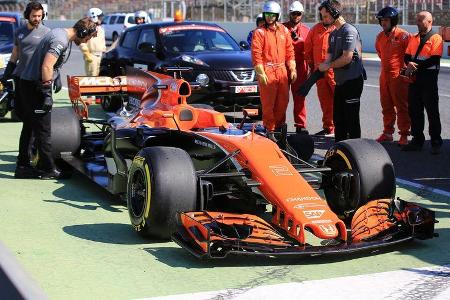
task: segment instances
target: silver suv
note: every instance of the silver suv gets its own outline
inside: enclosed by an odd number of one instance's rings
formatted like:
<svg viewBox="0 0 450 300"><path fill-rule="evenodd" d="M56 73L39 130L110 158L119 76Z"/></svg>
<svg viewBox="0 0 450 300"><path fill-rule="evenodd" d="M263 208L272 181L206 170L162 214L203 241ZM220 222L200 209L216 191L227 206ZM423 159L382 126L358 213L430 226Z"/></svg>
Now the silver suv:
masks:
<svg viewBox="0 0 450 300"><path fill-rule="evenodd" d="M102 23L105 31L105 36L106 40L110 40L113 42L119 37L123 30L127 29L127 28L135 26L134 13L114 13L105 16Z"/></svg>

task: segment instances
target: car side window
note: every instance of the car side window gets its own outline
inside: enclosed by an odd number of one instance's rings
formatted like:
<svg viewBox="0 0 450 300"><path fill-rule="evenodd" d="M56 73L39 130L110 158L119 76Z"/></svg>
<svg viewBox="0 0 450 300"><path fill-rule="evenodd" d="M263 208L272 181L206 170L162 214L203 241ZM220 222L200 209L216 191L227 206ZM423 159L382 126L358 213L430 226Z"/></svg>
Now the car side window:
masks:
<svg viewBox="0 0 450 300"><path fill-rule="evenodd" d="M135 24L135 22L134 15L129 15L127 18L127 23L131 24Z"/></svg>
<svg viewBox="0 0 450 300"><path fill-rule="evenodd" d="M110 24L115 24L117 17L118 16L111 16L110 21L109 25Z"/></svg>
<svg viewBox="0 0 450 300"><path fill-rule="evenodd" d="M148 43L154 45L156 45L156 37L155 32L153 28L142 29L137 45L138 46L143 43Z"/></svg>
<svg viewBox="0 0 450 300"><path fill-rule="evenodd" d="M109 24L110 18L110 16L105 16L103 20L102 19L102 24Z"/></svg>
<svg viewBox="0 0 450 300"><path fill-rule="evenodd" d="M119 24L124 24L125 16L119 16L116 23Z"/></svg>
<svg viewBox="0 0 450 300"><path fill-rule="evenodd" d="M139 36L139 30L131 30L126 32L122 42L122 47L130 49L134 49L136 48L136 44Z"/></svg>

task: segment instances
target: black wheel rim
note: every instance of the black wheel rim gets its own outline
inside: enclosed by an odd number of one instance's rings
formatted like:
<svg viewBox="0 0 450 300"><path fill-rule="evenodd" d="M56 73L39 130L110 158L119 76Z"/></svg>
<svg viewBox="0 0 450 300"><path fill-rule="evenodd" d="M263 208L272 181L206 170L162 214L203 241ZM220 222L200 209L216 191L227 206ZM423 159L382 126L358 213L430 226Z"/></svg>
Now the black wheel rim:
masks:
<svg viewBox="0 0 450 300"><path fill-rule="evenodd" d="M133 215L138 218L143 215L146 201L147 190L146 183L146 178L142 170L137 170L133 173L130 188L130 194L131 210Z"/></svg>

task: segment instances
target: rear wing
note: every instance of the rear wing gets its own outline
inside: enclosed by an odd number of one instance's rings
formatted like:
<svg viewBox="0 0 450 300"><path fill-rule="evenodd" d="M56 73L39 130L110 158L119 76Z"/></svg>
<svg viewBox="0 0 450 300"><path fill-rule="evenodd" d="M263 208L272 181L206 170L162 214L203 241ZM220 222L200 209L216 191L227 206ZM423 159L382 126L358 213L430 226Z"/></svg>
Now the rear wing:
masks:
<svg viewBox="0 0 450 300"><path fill-rule="evenodd" d="M75 111L81 118L88 118L88 110L87 108L88 104L86 100L82 99L82 96L89 96L93 95L97 96L117 94L126 94L128 90L127 85L127 76L120 76L112 78L105 76L100 76L96 77L92 76L67 76L69 97Z"/></svg>

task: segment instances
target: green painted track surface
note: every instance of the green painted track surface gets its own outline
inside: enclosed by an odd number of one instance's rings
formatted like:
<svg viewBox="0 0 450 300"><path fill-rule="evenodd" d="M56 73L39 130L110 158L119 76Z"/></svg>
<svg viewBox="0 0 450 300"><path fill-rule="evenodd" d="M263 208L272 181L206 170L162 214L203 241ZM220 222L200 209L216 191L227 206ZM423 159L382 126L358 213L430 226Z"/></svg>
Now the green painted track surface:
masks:
<svg viewBox="0 0 450 300"><path fill-rule="evenodd" d="M2 121L0 125L0 186L2 190L0 216L0 238L14 254L48 296L52 299L127 299L237 288L247 288L271 284L337 277L435 265L450 264L450 198L426 191L399 186L397 195L406 200L413 200L435 210L440 223L436 225L440 237L432 240L409 243L388 251L373 254L355 255L348 257L324 257L288 259L233 257L218 261L199 261L173 243L144 240L136 235L129 224L126 207L112 200L108 194L82 176L76 174L72 179L61 181L19 180L13 178L21 124Z"/></svg>

